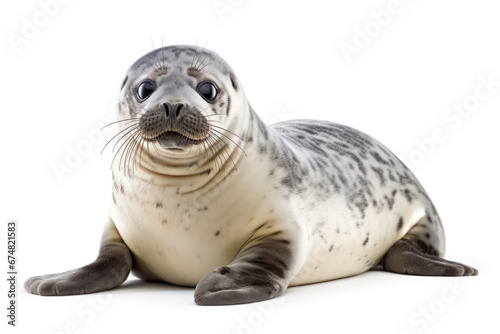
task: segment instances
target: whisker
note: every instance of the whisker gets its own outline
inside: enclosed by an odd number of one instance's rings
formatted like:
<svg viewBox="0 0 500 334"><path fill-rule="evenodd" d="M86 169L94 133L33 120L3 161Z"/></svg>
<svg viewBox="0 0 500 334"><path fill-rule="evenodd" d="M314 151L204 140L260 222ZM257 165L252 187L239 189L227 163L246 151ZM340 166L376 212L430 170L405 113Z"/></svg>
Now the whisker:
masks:
<svg viewBox="0 0 500 334"><path fill-rule="evenodd" d="M201 53L197 61L196 62L194 67L199 71L198 66L202 64L202 62L199 62L201 59L203 55L202 53ZM208 45L208 40L207 40L203 48L204 51L206 48L207 43Z"/></svg>
<svg viewBox="0 0 500 334"><path fill-rule="evenodd" d="M210 105L200 110L199 112L202 113L206 110L212 107Z"/></svg>
<svg viewBox="0 0 500 334"><path fill-rule="evenodd" d="M159 49L155 47L154 42L152 37L151 40L151 44L153 49L151 52L147 53L148 55L149 63L151 67L156 71L154 72L162 72L166 70L167 70L167 64L165 63L165 59L163 58L160 59L160 53L158 52L153 52L158 50L160 50ZM165 36L162 36L162 49L163 47L163 37Z"/></svg>
<svg viewBox="0 0 500 334"><path fill-rule="evenodd" d="M219 126L210 124L210 125L214 127L225 131L230 133L231 134L235 136L241 140L244 141L244 139L242 137L227 129Z"/></svg>
<svg viewBox="0 0 500 334"><path fill-rule="evenodd" d="M139 120L139 118L127 118L129 119L125 119L112 122L104 126L100 129L101 131L105 128L118 123L126 121L135 120Z"/></svg>
<svg viewBox="0 0 500 334"><path fill-rule="evenodd" d="M222 141L225 145L222 146L220 150L216 153L216 156L219 156L218 152L222 151L232 163L233 165L236 169L237 170L236 164L230 155L227 151L229 149L229 145L221 138L220 137L217 139L213 139L217 142L218 140ZM221 161L221 169L224 163L222 159L222 157L220 157Z"/></svg>
<svg viewBox="0 0 500 334"><path fill-rule="evenodd" d="M233 167L236 169L234 170L238 170L237 166L233 159L232 159L229 149L229 147L226 143L226 145L222 147L223 152L224 152L233 165Z"/></svg>
<svg viewBox="0 0 500 334"><path fill-rule="evenodd" d="M226 114L221 114L213 113L215 114L204 115L204 117L217 116L229 116Z"/></svg>
<svg viewBox="0 0 500 334"><path fill-rule="evenodd" d="M161 71L166 71L167 69L167 64L165 62L165 57L161 57L160 52L157 52L156 55L156 59ZM162 42L163 44L163 41Z"/></svg>
<svg viewBox="0 0 500 334"><path fill-rule="evenodd" d="M139 130L134 136L137 137L134 139L134 143L133 145L129 152L128 159L127 163L129 167L126 169L129 170L130 168L130 162L132 162L132 173L135 171L136 167L136 156L139 143L142 138L140 135L140 134ZM137 138L138 136L139 138L139 139Z"/></svg>
<svg viewBox="0 0 500 334"><path fill-rule="evenodd" d="M152 39L150 39L153 50L151 51L156 51L156 49L154 45L153 37L150 38Z"/></svg>
<svg viewBox="0 0 500 334"><path fill-rule="evenodd" d="M103 153L105 149L111 142L115 138L123 132L126 131L131 128L135 126L139 127L138 126L137 124L132 124L134 125L131 125L122 130L116 134L106 143L101 152L101 154ZM118 142L120 140L119 138Z"/></svg>
<svg viewBox="0 0 500 334"><path fill-rule="evenodd" d="M198 71L201 71L206 67L212 63L213 62L208 62L208 63L199 68ZM204 62L205 60L208 56L203 60Z"/></svg>
<svg viewBox="0 0 500 334"><path fill-rule="evenodd" d="M149 52L147 52L147 54L149 62L150 67L152 67L157 73L160 69L156 61L153 57L153 55ZM154 46L153 44L153 50L151 52L155 51Z"/></svg>
<svg viewBox="0 0 500 334"><path fill-rule="evenodd" d="M123 162L124 171L124 176L126 176L127 168L126 162L127 158L128 152L130 145L134 143L135 135L136 137L137 133L134 133L130 135L130 137L125 140L124 144L126 143L124 150L120 158L119 165L119 167L122 163L123 160L124 164ZM117 153L120 151L119 149Z"/></svg>
<svg viewBox="0 0 500 334"><path fill-rule="evenodd" d="M207 142L211 151L212 156L214 159L215 169L218 171L222 167L223 163L222 157L219 153L224 146L224 143L218 142L215 138L211 133L207 139ZM207 151L207 157L210 157ZM218 145L223 145L219 147Z"/></svg>
<svg viewBox="0 0 500 334"><path fill-rule="evenodd" d="M143 164L142 163L142 155L144 147L144 143L145 139L142 137L140 140L139 144L140 148L139 155L139 165Z"/></svg>
<svg viewBox="0 0 500 334"><path fill-rule="evenodd" d="M115 149L118 144L121 140L132 132L136 130L138 127L138 125L135 126L135 127L131 129L126 133L121 136L117 141L113 147L112 151L113 153Z"/></svg>
<svg viewBox="0 0 500 334"><path fill-rule="evenodd" d="M245 156L247 156L245 151L233 140L229 137L223 133L217 130L212 128L211 131L213 131L223 136L229 140L241 150Z"/></svg>
<svg viewBox="0 0 500 334"><path fill-rule="evenodd" d="M197 69L199 71L200 71L208 65L209 63L205 65L203 64L208 57L212 55L213 51L214 50L210 50L208 53L206 50L206 46L208 43L208 39L204 47L205 55L205 56L200 63Z"/></svg>
<svg viewBox="0 0 500 334"><path fill-rule="evenodd" d="M150 158L152 157L151 154L150 149L149 144L150 146L150 141L148 141L144 140L145 143L146 141L146 149L148 156L148 158L152 159Z"/></svg>
<svg viewBox="0 0 500 334"><path fill-rule="evenodd" d="M197 68L197 64L201 57L201 55L198 50L198 45L196 48L196 55L198 56L196 60L193 65L194 68Z"/></svg>
<svg viewBox="0 0 500 334"><path fill-rule="evenodd" d="M195 52L193 53L193 57L191 61L190 67L193 67L194 60L196 55L198 51L197 52L198 48L198 35L196 38Z"/></svg>
<svg viewBox="0 0 500 334"><path fill-rule="evenodd" d="M123 165L125 173L127 170L128 172L127 162L128 164L129 158L130 149L132 146L133 148L135 143L134 138L136 134L137 133L133 133L132 135L131 133L131 138L132 138L125 147L123 152L120 158L120 165L123 159Z"/></svg>
<svg viewBox="0 0 500 334"><path fill-rule="evenodd" d="M221 121L217 120L207 120L208 122L211 126L216 126L214 125L212 124L214 123L225 124Z"/></svg>
<svg viewBox="0 0 500 334"><path fill-rule="evenodd" d="M132 137L131 135L130 137L129 137L125 140L123 142L120 146L116 153L115 154L113 159L111 163L111 169L113 165L116 158L118 154L122 148ZM120 163L119 165L119 171L120 169Z"/></svg>

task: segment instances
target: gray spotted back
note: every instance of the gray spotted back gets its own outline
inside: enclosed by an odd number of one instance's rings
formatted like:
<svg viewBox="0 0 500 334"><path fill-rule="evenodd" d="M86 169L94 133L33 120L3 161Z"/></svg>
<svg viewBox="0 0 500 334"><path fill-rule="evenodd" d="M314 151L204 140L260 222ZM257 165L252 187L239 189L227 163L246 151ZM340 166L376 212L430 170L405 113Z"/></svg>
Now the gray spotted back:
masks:
<svg viewBox="0 0 500 334"><path fill-rule="evenodd" d="M346 198L353 221L357 228L369 222L364 221L367 209L372 209L378 212L395 210L395 198L399 194L410 204L417 201L425 207L427 223L432 222L431 230L422 230L422 239L431 239L425 235L433 234L437 237L429 246L438 249L445 247L434 243L444 243L444 237L440 220L436 210L425 190L410 170L389 150L376 140L362 132L346 126L330 122L313 120L293 120L270 125L291 148L291 160L302 160L302 165L295 164L281 181L284 186L288 186L296 192L307 187L315 189L316 198L321 200L338 194ZM396 231L402 228L405 222L400 218L393 222L386 222L393 224ZM299 159L292 157L299 154L303 157Z"/></svg>

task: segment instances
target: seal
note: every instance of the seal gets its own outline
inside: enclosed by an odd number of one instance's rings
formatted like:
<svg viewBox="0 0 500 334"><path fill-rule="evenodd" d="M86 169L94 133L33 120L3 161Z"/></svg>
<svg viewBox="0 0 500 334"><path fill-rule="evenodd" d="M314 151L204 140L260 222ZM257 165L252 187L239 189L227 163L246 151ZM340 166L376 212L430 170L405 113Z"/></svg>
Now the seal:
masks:
<svg viewBox="0 0 500 334"><path fill-rule="evenodd" d="M33 277L25 282L26 291L41 295L65 295L91 293L119 287L131 272L144 280L159 280L178 285L195 287L194 300L198 305L218 305L256 302L279 296L290 286L314 283L360 274L379 264L388 272L417 275L458 276L477 275L477 269L444 259L445 241L443 228L436 209L423 187L405 165L384 146L364 133L343 125L318 120L294 120L266 126L253 110L247 100L241 83L228 64L215 53L192 46L169 46L152 51L135 62L128 71L122 85L118 109L118 131L114 138L116 153L112 165L112 200L97 259L85 267L58 274Z"/></svg>

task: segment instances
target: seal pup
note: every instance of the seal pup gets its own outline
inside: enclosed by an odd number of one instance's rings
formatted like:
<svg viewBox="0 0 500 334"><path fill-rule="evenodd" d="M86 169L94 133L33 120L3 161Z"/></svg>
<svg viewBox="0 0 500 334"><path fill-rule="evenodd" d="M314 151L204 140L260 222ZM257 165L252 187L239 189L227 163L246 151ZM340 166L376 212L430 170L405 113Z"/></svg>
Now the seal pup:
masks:
<svg viewBox="0 0 500 334"><path fill-rule="evenodd" d="M159 280L179 285L195 287L195 302L200 305L217 305L256 302L279 296L289 286L313 283L360 274L379 264L387 271L415 275L466 276L478 274L474 268L444 259L445 241L443 228L436 209L424 189L406 166L382 144L360 131L331 122L311 120L294 120L267 126L259 118L246 99L241 82L226 62L215 53L189 46L169 46L150 52L135 62L128 71L122 85L118 109L117 153L112 164L112 201L97 260L87 266L67 272L30 278L24 285L29 292L41 295L66 295L90 293L115 288L126 280L131 270L141 279Z"/></svg>

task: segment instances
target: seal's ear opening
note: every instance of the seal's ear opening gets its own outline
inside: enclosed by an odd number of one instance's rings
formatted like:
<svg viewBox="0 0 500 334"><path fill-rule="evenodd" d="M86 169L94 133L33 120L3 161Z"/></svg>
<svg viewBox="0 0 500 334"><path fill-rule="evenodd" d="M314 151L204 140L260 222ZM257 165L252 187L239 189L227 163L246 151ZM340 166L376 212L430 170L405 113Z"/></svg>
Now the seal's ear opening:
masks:
<svg viewBox="0 0 500 334"><path fill-rule="evenodd" d="M233 87L236 90L234 91L238 91L238 87L236 79L236 78L231 72L230 77L231 83Z"/></svg>
<svg viewBox="0 0 500 334"><path fill-rule="evenodd" d="M128 80L128 74L123 81L121 86L120 91L123 90L123 89L125 85Z"/></svg>

